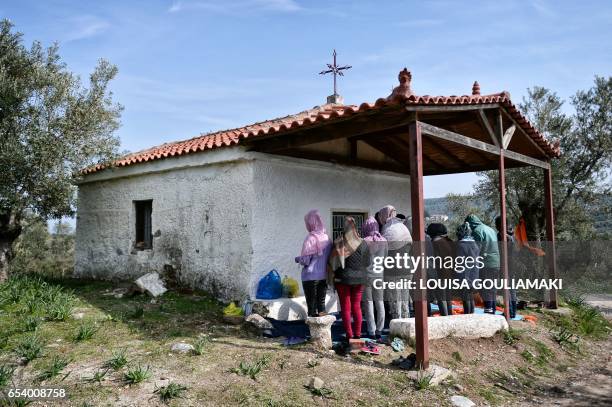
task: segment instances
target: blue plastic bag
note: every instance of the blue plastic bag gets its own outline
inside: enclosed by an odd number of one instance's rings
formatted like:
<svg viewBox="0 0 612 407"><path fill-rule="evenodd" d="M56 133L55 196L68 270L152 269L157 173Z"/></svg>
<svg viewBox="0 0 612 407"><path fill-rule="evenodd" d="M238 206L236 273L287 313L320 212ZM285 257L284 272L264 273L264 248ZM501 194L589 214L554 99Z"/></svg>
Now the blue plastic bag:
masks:
<svg viewBox="0 0 612 407"><path fill-rule="evenodd" d="M282 283L281 278L277 270L273 269L259 280L256 296L257 299L276 299L282 297Z"/></svg>

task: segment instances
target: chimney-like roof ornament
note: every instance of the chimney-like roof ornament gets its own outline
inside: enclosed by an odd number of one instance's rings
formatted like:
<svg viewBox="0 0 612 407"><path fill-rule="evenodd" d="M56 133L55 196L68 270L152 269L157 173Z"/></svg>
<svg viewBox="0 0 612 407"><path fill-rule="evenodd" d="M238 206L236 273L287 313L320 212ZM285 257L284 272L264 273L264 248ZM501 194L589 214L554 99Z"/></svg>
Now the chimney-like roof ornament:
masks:
<svg viewBox="0 0 612 407"><path fill-rule="evenodd" d="M411 81L412 77L411 72L405 68L399 72L398 77L399 82L399 86L395 87L390 95L387 99L390 100L397 100L406 99L412 95L413 95L411 88Z"/></svg>
<svg viewBox="0 0 612 407"><path fill-rule="evenodd" d="M472 95L480 95L480 86L478 82L476 81L475 81L472 88Z"/></svg>

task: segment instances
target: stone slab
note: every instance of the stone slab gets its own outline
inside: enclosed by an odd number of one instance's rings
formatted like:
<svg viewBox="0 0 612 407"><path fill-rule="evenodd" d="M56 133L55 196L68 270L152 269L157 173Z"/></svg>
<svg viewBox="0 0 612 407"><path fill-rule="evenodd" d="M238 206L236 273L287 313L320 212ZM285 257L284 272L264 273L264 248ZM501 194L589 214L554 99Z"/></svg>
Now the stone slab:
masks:
<svg viewBox="0 0 612 407"><path fill-rule="evenodd" d="M305 320L307 317L307 309L305 296L290 298L281 298L274 300L252 300L247 303L246 309L247 313L256 312L265 317L283 321ZM339 307L336 293L331 294L328 292L326 296L326 312L330 313L339 312ZM263 307L268 312L262 312Z"/></svg>
<svg viewBox="0 0 612 407"><path fill-rule="evenodd" d="M500 331L508 329L508 324L504 317L500 315L476 314L468 314L466 315L460 315L433 317L428 317L428 325L429 339L441 339L447 337L455 337L471 339L491 337ZM415 329L416 323L415 318L407 318L403 319L393 319L390 323L390 337L402 337L413 344L415 337Z"/></svg>
<svg viewBox="0 0 612 407"><path fill-rule="evenodd" d="M429 368L424 371L420 370L412 370L407 372L408 377L412 380L416 381L424 375L427 376L431 375L430 386L437 386L445 380L453 376L453 372L450 370L438 365L430 364Z"/></svg>

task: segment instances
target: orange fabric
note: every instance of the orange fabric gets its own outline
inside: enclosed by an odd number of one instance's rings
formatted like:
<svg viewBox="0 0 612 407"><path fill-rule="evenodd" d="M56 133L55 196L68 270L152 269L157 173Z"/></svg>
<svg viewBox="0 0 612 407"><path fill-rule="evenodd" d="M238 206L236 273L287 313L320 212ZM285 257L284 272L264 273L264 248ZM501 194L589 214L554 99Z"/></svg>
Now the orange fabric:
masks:
<svg viewBox="0 0 612 407"><path fill-rule="evenodd" d="M518 224L515 229L515 238L520 247L524 247L532 253L537 256L541 257L545 256L545 251L539 248L530 246L527 236L526 228L526 224L525 219L521 217Z"/></svg>

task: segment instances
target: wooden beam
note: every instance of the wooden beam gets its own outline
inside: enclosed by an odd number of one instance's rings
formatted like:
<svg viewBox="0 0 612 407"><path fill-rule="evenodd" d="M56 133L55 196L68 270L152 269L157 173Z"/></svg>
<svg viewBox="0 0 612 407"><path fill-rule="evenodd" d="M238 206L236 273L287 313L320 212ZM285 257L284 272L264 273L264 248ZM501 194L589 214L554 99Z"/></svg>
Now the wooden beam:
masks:
<svg viewBox="0 0 612 407"><path fill-rule="evenodd" d="M257 151L264 152L274 152L337 139L363 136L374 133L389 131L395 129L405 128L407 124L414 120L410 115L403 114L389 115L385 116L379 110L381 117L373 118L373 114L353 116L348 119L337 119L332 122L300 128L293 132L284 132L280 134L267 136L259 136L245 139L244 144Z"/></svg>
<svg viewBox="0 0 612 407"><path fill-rule="evenodd" d="M483 127L489 136L489 137L497 147L500 147L500 142L499 144L498 138L494 132L484 111L483 109L479 109L477 115L480 123Z"/></svg>
<svg viewBox="0 0 612 407"><path fill-rule="evenodd" d="M544 161L524 155L510 150L505 150L505 156L510 159L530 165L546 169L551 168L548 162Z"/></svg>
<svg viewBox="0 0 612 407"><path fill-rule="evenodd" d="M471 165L464 161L452 152L442 145L437 142L434 138L428 138L428 146L436 150L441 154L460 168L461 168Z"/></svg>
<svg viewBox="0 0 612 407"><path fill-rule="evenodd" d="M413 245L416 249L415 256L426 256L425 245L423 181L423 170L422 153L423 151L422 136L419 122L415 121L409 125L410 152L409 156L410 170L411 205L412 221ZM416 270L415 276L420 285L414 298L416 325L415 327L416 341L417 367L421 369L428 369L429 363L427 295L426 289L420 288L426 279L426 268L420 264Z"/></svg>
<svg viewBox="0 0 612 407"><path fill-rule="evenodd" d="M500 105L496 103L491 104L484 104L462 105L406 105L405 108L407 111L416 112L453 112L470 111L482 109L495 109L500 107Z"/></svg>
<svg viewBox="0 0 612 407"><path fill-rule="evenodd" d="M372 138L370 139L364 139L360 141L365 143L376 150L395 161L399 164L403 163L405 161L405 157L402 156L401 151L395 150L388 150L383 147L379 139Z"/></svg>
<svg viewBox="0 0 612 407"><path fill-rule="evenodd" d="M506 130L502 138L503 142L503 149L507 149L515 132L517 126L513 124Z"/></svg>
<svg viewBox="0 0 612 407"><path fill-rule="evenodd" d="M537 150L541 152L544 156L548 156L540 146L530 137L516 121L504 108L500 108L500 110L519 130Z"/></svg>
<svg viewBox="0 0 612 407"><path fill-rule="evenodd" d="M544 170L545 192L545 197L546 234L548 245L546 252L547 253L548 267L548 274L550 279L557 279L558 277L556 262L555 231L555 223L553 197L552 172L550 168ZM556 309L558 305L558 294L556 289L552 288L549 292L548 305L547 303L548 308Z"/></svg>
<svg viewBox="0 0 612 407"><path fill-rule="evenodd" d="M333 154L301 150L289 150L291 151L279 152L278 154L297 158L327 162L341 165L359 167L382 171L399 173L402 174L408 174L408 166L400 164L396 164L389 162L375 162L364 160L351 160L344 156Z"/></svg>
<svg viewBox="0 0 612 407"><path fill-rule="evenodd" d="M349 139L349 147L350 145L349 158L351 160L357 160L358 156L358 141L355 139Z"/></svg>
<svg viewBox="0 0 612 407"><path fill-rule="evenodd" d="M469 148L496 155L500 155L500 149L493 145L450 131L425 123L420 122L422 131L425 134L468 147ZM506 150L506 157L513 160L527 164L544 168L549 168L549 164L547 162L512 151Z"/></svg>

